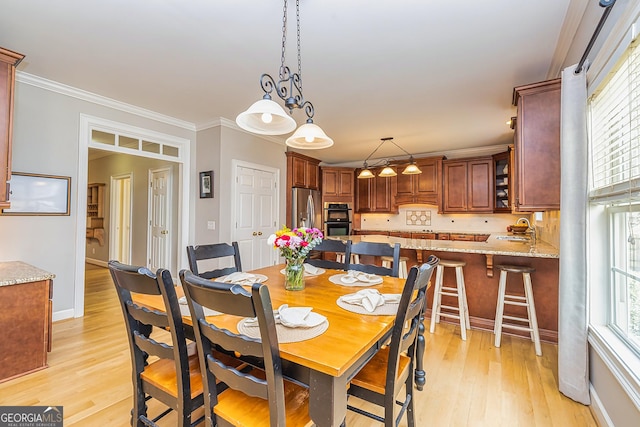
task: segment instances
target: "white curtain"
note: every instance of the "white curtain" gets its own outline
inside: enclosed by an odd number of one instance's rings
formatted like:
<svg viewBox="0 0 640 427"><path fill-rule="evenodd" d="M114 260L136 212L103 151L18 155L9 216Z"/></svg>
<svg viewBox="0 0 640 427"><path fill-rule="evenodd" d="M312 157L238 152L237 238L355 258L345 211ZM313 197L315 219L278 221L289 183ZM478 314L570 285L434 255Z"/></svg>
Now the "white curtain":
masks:
<svg viewBox="0 0 640 427"><path fill-rule="evenodd" d="M563 69L561 96L561 211L560 234L559 293L558 358L559 390L568 397L583 404L590 404L589 386L587 295L587 258L586 235L588 191L587 93L585 66L580 74L575 74L576 65Z"/></svg>

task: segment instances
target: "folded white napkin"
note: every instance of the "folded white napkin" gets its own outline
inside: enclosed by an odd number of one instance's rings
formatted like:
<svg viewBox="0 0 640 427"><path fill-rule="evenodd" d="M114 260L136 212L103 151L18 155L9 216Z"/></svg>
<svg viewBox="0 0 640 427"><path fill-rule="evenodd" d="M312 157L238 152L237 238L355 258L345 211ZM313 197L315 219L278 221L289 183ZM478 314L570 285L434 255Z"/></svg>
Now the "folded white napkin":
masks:
<svg viewBox="0 0 640 427"><path fill-rule="evenodd" d="M307 274L314 275L319 275L322 270L317 267L307 263L304 263L303 265L305 273Z"/></svg>
<svg viewBox="0 0 640 427"><path fill-rule="evenodd" d="M386 303L399 303L401 295L399 294L381 294L377 289L364 289L354 293L341 296L340 299L344 302L351 304L359 305L365 308L366 311L373 312L378 307L382 306Z"/></svg>
<svg viewBox="0 0 640 427"><path fill-rule="evenodd" d="M290 328L307 327L312 327L317 326L324 321L325 317L317 313L313 313L311 307L290 307L286 304L282 304L277 310L274 310L274 318L276 322ZM244 326L258 326L258 322L257 318L249 318L245 320Z"/></svg>
<svg viewBox="0 0 640 427"><path fill-rule="evenodd" d="M372 283L379 280L379 276L355 270L348 270L346 274L340 279L343 283L353 283L357 281L368 283Z"/></svg>
<svg viewBox="0 0 640 427"><path fill-rule="evenodd" d="M244 284L251 284L259 282L259 278L255 275L250 273L240 272L235 272L220 278L213 279L216 281L221 281L225 283Z"/></svg>

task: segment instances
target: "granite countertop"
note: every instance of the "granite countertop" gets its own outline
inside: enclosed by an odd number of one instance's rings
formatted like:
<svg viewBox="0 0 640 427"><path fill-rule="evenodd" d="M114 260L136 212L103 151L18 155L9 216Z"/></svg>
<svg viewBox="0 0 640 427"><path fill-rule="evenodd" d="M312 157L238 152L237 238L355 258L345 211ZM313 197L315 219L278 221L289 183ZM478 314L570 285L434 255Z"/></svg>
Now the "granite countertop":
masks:
<svg viewBox="0 0 640 427"><path fill-rule="evenodd" d="M26 263L19 261L9 261L7 262L0 262L0 286L5 286L44 280L53 279L55 275Z"/></svg>
<svg viewBox="0 0 640 427"><path fill-rule="evenodd" d="M342 240L350 240L354 243L363 241L370 242L380 242L392 244L399 243L403 249L410 249L434 251L472 253L492 255L520 256L538 258L559 258L559 250L553 246L543 241L537 241L534 245L529 241L518 241L502 240L497 237L513 236L509 233L492 233L486 242L438 240L415 239L376 235L333 236L328 238L336 238Z"/></svg>

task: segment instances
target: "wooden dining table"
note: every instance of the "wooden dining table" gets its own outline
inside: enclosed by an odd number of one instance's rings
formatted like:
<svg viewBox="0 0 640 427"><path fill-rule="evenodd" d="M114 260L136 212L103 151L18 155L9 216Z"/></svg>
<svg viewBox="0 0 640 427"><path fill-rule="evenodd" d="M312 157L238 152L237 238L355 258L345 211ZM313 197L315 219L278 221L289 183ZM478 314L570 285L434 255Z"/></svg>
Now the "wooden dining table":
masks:
<svg viewBox="0 0 640 427"><path fill-rule="evenodd" d="M250 271L268 277L264 283L268 287L274 309L285 303L292 307L312 307L314 312L324 315L329 323L326 331L315 338L291 343L278 343L285 375L296 379L309 386L309 413L315 425L337 427L345 419L347 408L347 389L350 380L374 355L390 336L395 316L387 315L365 315L352 312L339 307L336 301L340 296L358 291L364 287L341 286L330 281L330 276L346 273L341 270L326 270L321 275L305 277L305 289L298 291L287 291L284 287L283 264ZM401 294L405 279L384 276L382 283L368 287L384 293ZM239 319L235 316L219 315L206 318L212 323L236 333ZM163 309L161 298L138 296L135 301L155 309ZM184 316L185 325L192 325L191 317ZM182 288L178 285L178 293L182 295Z"/></svg>

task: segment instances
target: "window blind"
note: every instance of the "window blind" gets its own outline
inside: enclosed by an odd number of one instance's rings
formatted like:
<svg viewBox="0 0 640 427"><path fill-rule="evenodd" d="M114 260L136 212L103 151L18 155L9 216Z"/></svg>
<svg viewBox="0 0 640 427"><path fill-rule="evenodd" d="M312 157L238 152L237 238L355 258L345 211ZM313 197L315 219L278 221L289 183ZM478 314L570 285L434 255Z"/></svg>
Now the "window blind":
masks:
<svg viewBox="0 0 640 427"><path fill-rule="evenodd" d="M589 104L591 131L592 166L590 196L593 201L608 201L626 194L633 198L640 196L640 49L638 44L635 40L610 74L608 80L602 85L602 89L592 96Z"/></svg>

